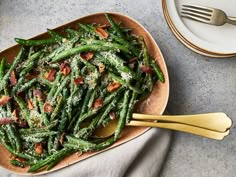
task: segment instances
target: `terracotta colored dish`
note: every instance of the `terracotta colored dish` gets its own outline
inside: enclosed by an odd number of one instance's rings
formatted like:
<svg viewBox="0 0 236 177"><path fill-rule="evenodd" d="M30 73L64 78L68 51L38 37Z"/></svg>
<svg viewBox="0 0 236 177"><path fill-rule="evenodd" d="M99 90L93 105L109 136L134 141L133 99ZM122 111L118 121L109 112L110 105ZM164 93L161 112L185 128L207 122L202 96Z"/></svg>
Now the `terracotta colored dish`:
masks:
<svg viewBox="0 0 236 177"><path fill-rule="evenodd" d="M157 82L154 87L153 91L148 99L148 105L145 101L138 105L140 112L144 113L155 114L159 115L163 113L167 104L169 93L169 81L168 74L165 62L161 52L159 48L154 40L150 34L143 26L133 19L127 16L121 14L115 13L109 13L116 22L122 21L122 26L132 29L133 33L140 36L143 36L147 45L148 51L151 56L155 59L163 72L165 77L165 83ZM103 13L97 13L95 14L89 15L78 19L72 22L65 24L54 29L56 32L63 33L63 30L67 27L78 28L77 23L86 23L109 24L105 17ZM102 152L102 151L97 152L93 152L85 153L79 156L76 153L66 158L58 164L50 171L41 171L33 174L38 175L43 174L57 170L65 167ZM11 155L1 144L0 146L0 166L14 173L25 175L32 175L29 173L27 173L28 168L22 168L13 166L9 163L9 159ZM149 128L141 127L127 127L123 130L121 139L112 146L104 150L105 151L111 148L115 147L132 139L144 133ZM15 45L1 52L0 53L0 58L5 57L8 62L12 62L19 50L19 45ZM43 33L33 38L34 39L41 39L49 37L47 33Z"/></svg>

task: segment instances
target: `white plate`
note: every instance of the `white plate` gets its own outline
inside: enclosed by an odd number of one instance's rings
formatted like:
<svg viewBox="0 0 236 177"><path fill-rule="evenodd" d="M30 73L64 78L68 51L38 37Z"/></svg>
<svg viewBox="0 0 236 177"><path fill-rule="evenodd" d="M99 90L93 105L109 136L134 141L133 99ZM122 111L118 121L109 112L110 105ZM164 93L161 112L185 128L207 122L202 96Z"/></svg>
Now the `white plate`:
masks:
<svg viewBox="0 0 236 177"><path fill-rule="evenodd" d="M215 26L202 23L180 17L179 13L183 4L192 4L205 6L218 8L223 10L230 16L236 16L236 12L234 8L236 5L236 0L220 0L216 1L212 0L196 0L198 1L190 0L166 0L167 9L170 17L176 29L180 32L182 36L192 43L198 47L210 52L218 54L232 54L236 53L236 26L230 24L226 24L222 26Z"/></svg>

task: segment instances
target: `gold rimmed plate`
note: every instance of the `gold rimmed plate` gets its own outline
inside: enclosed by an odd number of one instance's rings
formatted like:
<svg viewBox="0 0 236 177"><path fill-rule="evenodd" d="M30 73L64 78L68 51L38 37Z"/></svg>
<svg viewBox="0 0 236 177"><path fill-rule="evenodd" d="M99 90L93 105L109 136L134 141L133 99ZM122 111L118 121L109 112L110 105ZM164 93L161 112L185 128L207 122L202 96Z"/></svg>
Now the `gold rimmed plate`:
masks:
<svg viewBox="0 0 236 177"><path fill-rule="evenodd" d="M183 35L175 25L175 24L169 13L169 10L167 6L167 0L162 0L162 3L163 13L167 23L170 29L177 39L187 47L195 52L205 56L217 58L226 58L236 56L236 54L234 53L227 53L229 54L218 52L213 52L209 50L206 50L205 48L198 45L197 45L191 41L186 38L186 35Z"/></svg>
<svg viewBox="0 0 236 177"><path fill-rule="evenodd" d="M161 115L164 111L167 104L168 99L169 95L169 81L168 74L165 62L161 52L158 46L155 41L150 34L140 23L133 19L127 16L118 13L114 13L108 12L116 22L122 22L122 26L132 29L132 33L141 36L143 36L146 43L149 54L154 58L160 67L163 72L165 79L165 84L158 81L155 85L153 90L151 94L148 98L148 104L144 101L138 106L142 113L154 114ZM49 171L42 171L35 173L35 175L44 174L58 170L92 156L122 144L135 138L144 133L149 128L143 127L126 127L122 132L121 138L112 146L102 151L85 153L79 156L76 153L66 158L59 163L52 169ZM76 29L78 27L77 23L86 23L109 24L105 17L103 13L96 13L78 19L53 29L57 32L63 34L65 28L71 27ZM0 166L14 173L25 175L32 175L27 172L28 168L22 168L13 166L9 163L9 159L11 155L1 144L0 147ZM15 45L1 52L0 53L0 58L5 57L8 62L12 62L19 50L19 45ZM32 38L33 39L43 39L49 37L47 33L44 33L39 35Z"/></svg>

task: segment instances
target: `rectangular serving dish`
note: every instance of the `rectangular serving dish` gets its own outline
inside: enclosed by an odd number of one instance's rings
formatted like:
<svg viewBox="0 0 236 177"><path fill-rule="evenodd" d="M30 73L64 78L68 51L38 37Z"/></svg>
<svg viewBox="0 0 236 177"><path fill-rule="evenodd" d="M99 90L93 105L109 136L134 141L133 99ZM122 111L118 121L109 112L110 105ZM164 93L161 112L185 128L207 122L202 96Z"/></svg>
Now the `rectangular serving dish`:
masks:
<svg viewBox="0 0 236 177"><path fill-rule="evenodd" d="M146 29L139 23L133 19L127 16L117 13L112 13L108 12L116 22L122 22L122 26L132 29L132 33L141 36L143 36L146 43L149 54L155 59L157 63L160 67L163 72L165 79L165 83L157 82L154 87L153 91L146 101L141 102L138 106L137 110L139 112L151 114L157 114L159 115L163 113L167 104L168 99L169 95L169 81L168 74L164 59L162 55L160 50L155 41ZM95 152L91 152L85 153L80 156L76 153L66 158L59 163L53 168L49 171L40 171L34 174L34 175L45 174L65 167L102 152L115 147L131 140L139 136L150 128L144 127L125 127L122 132L121 137L115 144L108 148L101 151ZM64 29L69 27L75 29L79 28L78 27L77 23L85 23L109 24L104 15L104 13L96 13L78 19L53 29L54 30L62 35L64 33ZM33 174L27 173L28 168L15 167L8 162L11 155L0 143L0 166L14 173L24 175L31 175ZM0 59L5 57L9 63L13 61L19 50L21 46L15 45L1 52L0 53ZM30 39L44 39L49 37L48 33L43 33Z"/></svg>

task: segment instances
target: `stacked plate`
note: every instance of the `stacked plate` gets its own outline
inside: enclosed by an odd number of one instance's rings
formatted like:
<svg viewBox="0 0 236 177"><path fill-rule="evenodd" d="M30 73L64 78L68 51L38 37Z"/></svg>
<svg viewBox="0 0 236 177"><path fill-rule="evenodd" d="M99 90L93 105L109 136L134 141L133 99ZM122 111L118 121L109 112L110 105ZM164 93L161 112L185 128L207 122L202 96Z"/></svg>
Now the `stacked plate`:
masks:
<svg viewBox="0 0 236 177"><path fill-rule="evenodd" d="M219 58L223 58L236 56L236 26L230 24L226 24L222 26L216 26L202 23L181 17L180 13L183 4L190 4L216 8L223 10L227 15L236 17L236 12L233 7L236 7L236 1L234 0L215 1L209 0L208 1L204 0L197 0L199 1L191 0L162 0L162 6L164 15L167 23L169 27L178 40L184 44L188 48L200 54L211 57Z"/></svg>

